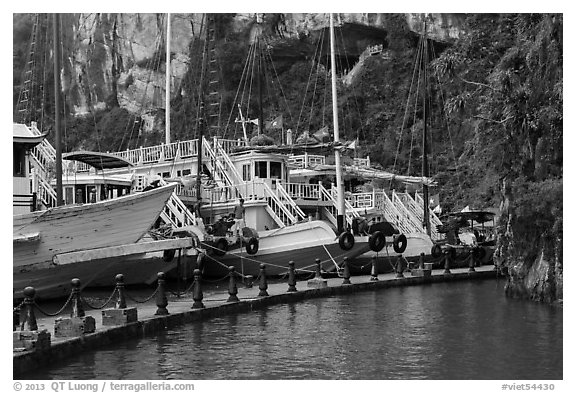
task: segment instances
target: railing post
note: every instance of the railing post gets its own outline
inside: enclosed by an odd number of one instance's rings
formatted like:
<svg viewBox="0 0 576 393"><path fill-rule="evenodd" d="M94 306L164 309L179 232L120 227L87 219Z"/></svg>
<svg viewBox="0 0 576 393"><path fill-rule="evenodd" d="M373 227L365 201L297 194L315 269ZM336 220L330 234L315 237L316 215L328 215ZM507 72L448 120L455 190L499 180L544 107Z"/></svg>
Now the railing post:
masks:
<svg viewBox="0 0 576 393"><path fill-rule="evenodd" d="M235 268L234 266L230 266L228 267L229 273L228 272L229 278L229 282L228 289L229 297L226 302L237 302L240 300L237 296L238 291L236 282L235 273Z"/></svg>
<svg viewBox="0 0 576 393"><path fill-rule="evenodd" d="M344 257L343 260L343 280L342 285L346 285L351 284L350 278L351 276L348 263L348 257Z"/></svg>
<svg viewBox="0 0 576 393"><path fill-rule="evenodd" d="M316 258L315 261L316 265L316 269L315 276L314 278L319 280L322 279L321 274L321 260L318 258Z"/></svg>
<svg viewBox="0 0 576 393"><path fill-rule="evenodd" d="M475 248L471 253L469 257L469 267L468 271L471 272L475 272L475 268L476 256L479 249L480 248Z"/></svg>
<svg viewBox="0 0 576 393"><path fill-rule="evenodd" d="M401 254L399 254L397 258L396 269L396 278L404 278L403 272L404 270L404 262L403 255Z"/></svg>
<svg viewBox="0 0 576 393"><path fill-rule="evenodd" d="M444 273L445 274L451 274L450 268L451 250L446 250L445 253Z"/></svg>
<svg viewBox="0 0 576 393"><path fill-rule="evenodd" d="M295 263L294 261L289 261L289 269L288 288L288 292L295 292L297 291L296 286Z"/></svg>
<svg viewBox="0 0 576 393"><path fill-rule="evenodd" d="M124 291L125 287L124 282L124 278L123 274L118 274L115 278L116 281L117 299L115 307L117 309L122 309L127 308L125 296Z"/></svg>
<svg viewBox="0 0 576 393"><path fill-rule="evenodd" d="M158 289L156 297L156 302L157 310L154 315L168 315L169 313L167 309L168 301L166 294L165 287L165 276L164 272L157 272L158 284Z"/></svg>
<svg viewBox="0 0 576 393"><path fill-rule="evenodd" d="M260 268L260 281L259 288L260 290L258 296L261 297L269 296L268 292L267 291L268 286L267 281L265 269L265 265L261 263Z"/></svg>
<svg viewBox="0 0 576 393"><path fill-rule="evenodd" d="M82 305L82 301L80 291L81 293L81 281L77 278L71 279L72 291L71 300L72 304L71 309L71 317L85 317L85 312Z"/></svg>
<svg viewBox="0 0 576 393"><path fill-rule="evenodd" d="M194 281L193 298L194 302L192 306L193 309L196 309L205 308L205 307L202 302L203 298L203 295L201 287L201 273L199 269L195 269L193 273L194 277Z"/></svg>
<svg viewBox="0 0 576 393"><path fill-rule="evenodd" d="M423 252L420 254L419 261L419 269L424 269L424 259L425 255Z"/></svg>
<svg viewBox="0 0 576 393"><path fill-rule="evenodd" d="M376 256L372 256L371 260L372 264L371 275L370 281L378 281L377 262L377 260Z"/></svg>
<svg viewBox="0 0 576 393"><path fill-rule="evenodd" d="M38 327L34 311L34 299L36 292L35 288L31 287L26 287L23 292L25 297L24 302L24 316L20 318L20 331L37 331Z"/></svg>

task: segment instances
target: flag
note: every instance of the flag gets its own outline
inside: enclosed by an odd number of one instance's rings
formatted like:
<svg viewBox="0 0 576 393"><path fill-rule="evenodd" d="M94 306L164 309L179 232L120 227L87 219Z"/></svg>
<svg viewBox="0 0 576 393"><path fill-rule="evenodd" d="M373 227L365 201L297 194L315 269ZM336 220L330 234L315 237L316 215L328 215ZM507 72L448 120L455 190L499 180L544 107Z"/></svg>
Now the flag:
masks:
<svg viewBox="0 0 576 393"><path fill-rule="evenodd" d="M249 122L254 124L257 125L259 124L259 119L252 119L250 120L249 121Z"/></svg>
<svg viewBox="0 0 576 393"><path fill-rule="evenodd" d="M356 149L356 143L357 141L355 140L348 145L348 149Z"/></svg>
<svg viewBox="0 0 576 393"><path fill-rule="evenodd" d="M266 128L269 129L282 129L283 127L283 116L281 115L270 121L266 122Z"/></svg>

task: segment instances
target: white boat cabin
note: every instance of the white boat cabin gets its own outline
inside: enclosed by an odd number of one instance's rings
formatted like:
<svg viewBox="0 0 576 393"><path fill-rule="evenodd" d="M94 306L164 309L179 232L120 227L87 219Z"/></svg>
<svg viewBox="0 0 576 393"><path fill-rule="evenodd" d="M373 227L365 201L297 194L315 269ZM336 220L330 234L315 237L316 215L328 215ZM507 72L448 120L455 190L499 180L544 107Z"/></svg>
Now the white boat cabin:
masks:
<svg viewBox="0 0 576 393"><path fill-rule="evenodd" d="M13 123L13 214L22 214L37 210L37 195L36 191L32 189L32 183L30 177L31 172L30 157L30 153L33 148L44 140L47 134L35 135L26 125Z"/></svg>

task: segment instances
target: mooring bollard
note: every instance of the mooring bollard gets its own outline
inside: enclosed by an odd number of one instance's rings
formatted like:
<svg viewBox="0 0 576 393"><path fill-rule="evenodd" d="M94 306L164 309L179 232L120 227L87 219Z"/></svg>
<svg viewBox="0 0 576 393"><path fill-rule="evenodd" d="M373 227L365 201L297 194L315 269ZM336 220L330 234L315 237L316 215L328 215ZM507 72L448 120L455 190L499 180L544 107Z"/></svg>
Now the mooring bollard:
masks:
<svg viewBox="0 0 576 393"><path fill-rule="evenodd" d="M474 249L470 255L469 256L469 267L468 272L475 272L475 265L476 261L477 249Z"/></svg>
<svg viewBox="0 0 576 393"><path fill-rule="evenodd" d="M115 307L117 309L122 309L127 308L125 296L124 291L125 288L124 283L124 278L123 274L117 274L115 278L116 281L117 299Z"/></svg>
<svg viewBox="0 0 576 393"><path fill-rule="evenodd" d="M265 269L265 265L261 263L260 268L260 281L259 288L260 290L258 296L261 297L269 296L268 292L267 291L268 286L267 281Z"/></svg>
<svg viewBox="0 0 576 393"><path fill-rule="evenodd" d="M20 321L20 331L37 331L38 327L37 322L34 311L34 299L36 291L34 287L26 287L23 292L25 297L23 306L24 308L24 314Z"/></svg>
<svg viewBox="0 0 576 393"><path fill-rule="evenodd" d="M71 312L69 318L59 317L54 320L54 337L78 337L88 333L94 333L96 324L94 316L86 316L83 308L81 294L81 281L77 277L71 280L72 291L71 296Z"/></svg>
<svg viewBox="0 0 576 393"><path fill-rule="evenodd" d="M296 285L295 263L295 261L289 261L289 273L288 284L288 288L287 292L297 292Z"/></svg>
<svg viewBox="0 0 576 393"><path fill-rule="evenodd" d="M351 284L350 278L351 276L347 257L344 257L343 260L343 280L342 285L346 285Z"/></svg>
<svg viewBox="0 0 576 393"><path fill-rule="evenodd" d="M377 261L377 260L376 256L373 256L371 260L372 264L371 275L370 281L378 281Z"/></svg>
<svg viewBox="0 0 576 393"><path fill-rule="evenodd" d="M81 290L81 282L77 277L71 280L72 289L71 302L71 308L72 306L70 317L78 317L80 318L85 316L85 312L82 305L82 301L80 292Z"/></svg>
<svg viewBox="0 0 576 393"><path fill-rule="evenodd" d="M20 330L16 331L13 331L13 351L34 350L42 352L49 350L51 345L51 334L45 329L39 331L34 311L34 299L36 291L33 287L26 287L23 292L25 297L23 306L24 308L24 313L19 326Z"/></svg>
<svg viewBox="0 0 576 393"><path fill-rule="evenodd" d="M395 277L398 278L404 278L403 272L404 270L404 259L402 254L399 254L397 258L396 269L396 273Z"/></svg>
<svg viewBox="0 0 576 393"><path fill-rule="evenodd" d="M316 265L316 269L315 276L314 278L320 280L322 279L321 274L321 260L318 258L316 258L315 261Z"/></svg>
<svg viewBox="0 0 576 393"><path fill-rule="evenodd" d="M450 268L451 250L451 249L445 251L445 255L444 272L442 273L447 274L451 274Z"/></svg>
<svg viewBox="0 0 576 393"><path fill-rule="evenodd" d="M423 253L420 253L419 262L419 269L424 269L424 263L425 253L421 252Z"/></svg>
<svg viewBox="0 0 576 393"><path fill-rule="evenodd" d="M229 273L228 272L229 278L229 282L228 289L229 297L226 302L238 302L239 298L237 296L238 291L236 281L235 272L235 268L234 266L230 266L228 267Z"/></svg>
<svg viewBox="0 0 576 393"><path fill-rule="evenodd" d="M168 301L166 294L165 285L165 276L164 272L157 272L158 284L158 288L156 296L156 301L157 309L154 315L168 315L169 313L167 309Z"/></svg>
<svg viewBox="0 0 576 393"><path fill-rule="evenodd" d="M117 299L114 308L102 310L102 325L108 326L109 325L122 325L139 321L136 307L127 307L125 292L124 274L117 274L115 277L116 283Z"/></svg>
<svg viewBox="0 0 576 393"><path fill-rule="evenodd" d="M193 273L194 277L194 281L193 298L194 302L192 306L193 310L194 309L206 308L202 302L203 298L203 295L201 287L201 273L199 269L195 269Z"/></svg>

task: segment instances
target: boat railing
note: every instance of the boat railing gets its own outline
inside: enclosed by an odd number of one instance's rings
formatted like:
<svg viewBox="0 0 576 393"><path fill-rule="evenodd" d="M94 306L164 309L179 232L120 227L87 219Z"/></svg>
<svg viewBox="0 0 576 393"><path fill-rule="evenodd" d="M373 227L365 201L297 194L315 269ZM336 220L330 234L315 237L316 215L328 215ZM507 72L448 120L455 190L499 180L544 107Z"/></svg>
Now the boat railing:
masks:
<svg viewBox="0 0 576 393"><path fill-rule="evenodd" d="M365 158L354 158L353 161L353 166L366 168L370 168L371 164L370 162L370 158L369 156Z"/></svg>
<svg viewBox="0 0 576 393"><path fill-rule="evenodd" d="M337 190L335 188L331 188L329 192L325 187L320 184L318 184L320 190L321 200L331 202L331 204L328 210L335 218L338 213L337 198L336 194ZM344 199L345 209L345 218L348 225L352 225L353 218L360 217L359 213L353 208L349 201Z"/></svg>
<svg viewBox="0 0 576 393"><path fill-rule="evenodd" d="M433 211L432 209L429 209L430 228L431 232L431 236L433 240L440 240L444 238L444 235L438 232L437 227L438 225L442 225L441 221ZM424 201L422 197L416 192L414 197L412 200L415 207L418 211L419 216L421 216L423 222L424 210Z"/></svg>
<svg viewBox="0 0 576 393"><path fill-rule="evenodd" d="M282 222L284 226L297 223L299 219L295 217L290 210L278 197L274 192L266 183L262 181L262 183L269 209L275 214L272 216L279 225L278 219Z"/></svg>
<svg viewBox="0 0 576 393"><path fill-rule="evenodd" d="M354 193L347 196L346 198L353 208L360 209L366 209L374 207L374 195L371 191L370 193Z"/></svg>
<svg viewBox="0 0 576 393"><path fill-rule="evenodd" d="M402 216L400 212L393 203L392 201L384 190L379 191L374 193L375 204L375 208L380 211L383 211L385 216L386 220L394 224L401 232L406 233L414 232L408 224L404 221Z"/></svg>
<svg viewBox="0 0 576 393"><path fill-rule="evenodd" d="M218 142L223 150L228 154L233 152L236 147L242 147L247 146L247 142L243 140L239 139L235 140L233 139L217 139ZM216 142L216 137L215 140Z"/></svg>
<svg viewBox="0 0 576 393"><path fill-rule="evenodd" d="M311 166L320 165L324 165L326 160L325 156L319 155L314 155L306 153L300 155L293 155L289 156L288 163L293 167L301 169L307 168Z"/></svg>
<svg viewBox="0 0 576 393"><path fill-rule="evenodd" d="M312 200L320 200L320 190L318 184L291 183L283 183L283 186L291 198L299 199Z"/></svg>
<svg viewBox="0 0 576 393"><path fill-rule="evenodd" d="M306 219L306 214L301 210L293 199L286 190L283 185L281 181L277 181L276 186L276 194L280 200L284 205L297 220L302 220Z"/></svg>
<svg viewBox="0 0 576 393"><path fill-rule="evenodd" d="M44 206L48 207L52 207L56 206L57 196L56 192L46 180L43 176L36 176L34 177L38 182L38 197Z"/></svg>
<svg viewBox="0 0 576 393"><path fill-rule="evenodd" d="M164 144L146 147L140 147L136 149L128 149L124 151L110 153L115 155L131 162L135 165L147 164L152 163L156 163L162 160L172 160L178 158L176 157L184 158L196 156L198 151L198 139L193 140L179 141L168 144Z"/></svg>
<svg viewBox="0 0 576 393"><path fill-rule="evenodd" d="M223 162L219 160L217 155L215 151L212 147L208 140L203 139L203 149L207 154L208 157L210 157L210 163L211 167L210 169L216 181L218 181L221 187L230 186L234 185L235 183L231 178L229 173L227 172Z"/></svg>
<svg viewBox="0 0 576 393"><path fill-rule="evenodd" d="M411 230L415 232L424 232L423 224L417 220L417 219L406 207L397 193L392 189L392 201L394 205L400 214L403 221L407 223Z"/></svg>
<svg viewBox="0 0 576 393"><path fill-rule="evenodd" d="M160 215L163 221L171 225L176 228L178 228L190 225L197 225L196 216L191 212L177 195L175 189L172 193ZM159 185L164 185L168 184L164 179L160 179Z"/></svg>
<svg viewBox="0 0 576 393"><path fill-rule="evenodd" d="M241 175L230 158L227 151L222 145L220 140L214 138L214 151L217 160L221 159L225 162L223 166L225 171L232 175L231 180L235 183L241 183L244 181ZM231 142L229 141L223 140L226 142Z"/></svg>

